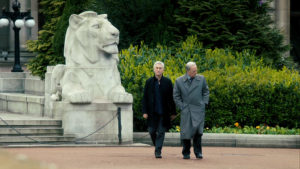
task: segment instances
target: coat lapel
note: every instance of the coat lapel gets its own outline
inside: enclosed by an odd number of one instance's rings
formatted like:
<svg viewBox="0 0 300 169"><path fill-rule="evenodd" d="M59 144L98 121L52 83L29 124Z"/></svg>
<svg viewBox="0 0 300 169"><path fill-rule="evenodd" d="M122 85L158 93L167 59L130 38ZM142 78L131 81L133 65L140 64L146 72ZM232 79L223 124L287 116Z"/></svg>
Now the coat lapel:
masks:
<svg viewBox="0 0 300 169"><path fill-rule="evenodd" d="M188 76L185 74L183 77L183 84L187 92L189 92L190 85L188 80Z"/></svg>
<svg viewBox="0 0 300 169"><path fill-rule="evenodd" d="M191 85L189 89L189 93L193 91L193 89L197 87L197 85L198 87L200 83L199 83L201 79L200 80L200 76L196 76L192 82Z"/></svg>

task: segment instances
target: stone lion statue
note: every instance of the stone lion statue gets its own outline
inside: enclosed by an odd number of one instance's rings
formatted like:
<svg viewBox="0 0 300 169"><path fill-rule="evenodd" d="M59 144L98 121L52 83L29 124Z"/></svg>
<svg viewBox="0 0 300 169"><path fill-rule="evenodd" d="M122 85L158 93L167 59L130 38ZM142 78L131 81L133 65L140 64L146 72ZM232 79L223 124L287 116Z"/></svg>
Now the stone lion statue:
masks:
<svg viewBox="0 0 300 169"><path fill-rule="evenodd" d="M72 103L90 103L96 100L108 100L115 103L120 102L132 102L132 95L126 92L121 83L120 76L117 66L119 60L118 55L119 31L108 21L106 13L98 16L96 12L88 11L78 15L74 14L69 17L69 25L65 39L64 55L66 63L65 65L56 65L53 70L51 80L51 98L54 100L59 100L68 101Z"/></svg>

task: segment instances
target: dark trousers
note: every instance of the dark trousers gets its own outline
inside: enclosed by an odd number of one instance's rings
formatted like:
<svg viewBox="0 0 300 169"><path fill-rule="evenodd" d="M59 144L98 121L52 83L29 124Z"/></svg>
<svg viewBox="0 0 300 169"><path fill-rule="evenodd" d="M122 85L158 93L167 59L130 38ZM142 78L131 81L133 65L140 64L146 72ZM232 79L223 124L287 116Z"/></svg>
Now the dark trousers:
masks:
<svg viewBox="0 0 300 169"><path fill-rule="evenodd" d="M163 145L165 134L166 129L163 125L163 116L161 115L156 115L158 116L157 121L157 126L149 127L148 128L149 133L151 137L152 142L155 147L155 153L161 154L161 150Z"/></svg>
<svg viewBox="0 0 300 169"><path fill-rule="evenodd" d="M196 133L193 138L193 146L195 155L201 153L202 155L202 144L201 146L202 138L202 134L200 134ZM183 147L182 154L185 155L190 155L191 141L191 139L183 139L182 141Z"/></svg>

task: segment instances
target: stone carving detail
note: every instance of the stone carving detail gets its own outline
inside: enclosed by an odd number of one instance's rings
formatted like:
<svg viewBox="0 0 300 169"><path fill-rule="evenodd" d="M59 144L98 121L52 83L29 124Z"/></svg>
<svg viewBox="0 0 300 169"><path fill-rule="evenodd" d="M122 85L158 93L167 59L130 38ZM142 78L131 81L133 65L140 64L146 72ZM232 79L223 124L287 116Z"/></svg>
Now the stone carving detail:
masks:
<svg viewBox="0 0 300 169"><path fill-rule="evenodd" d="M59 100L68 101L72 103L90 103L100 99L110 100L115 103L121 102L132 103L133 98L131 94L127 93L121 83L120 76L117 66L119 60L118 55L119 31L108 20L106 14L98 15L94 12L89 11L76 15L74 14L69 17L69 26L66 32L64 53L66 64L64 65L56 65L53 70L51 80L51 91L53 100Z"/></svg>

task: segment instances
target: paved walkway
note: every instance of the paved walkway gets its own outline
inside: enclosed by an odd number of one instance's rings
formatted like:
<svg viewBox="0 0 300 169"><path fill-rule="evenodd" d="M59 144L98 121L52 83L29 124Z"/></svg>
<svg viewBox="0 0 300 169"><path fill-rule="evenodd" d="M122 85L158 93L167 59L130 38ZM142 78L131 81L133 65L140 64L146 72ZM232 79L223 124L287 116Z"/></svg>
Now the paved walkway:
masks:
<svg viewBox="0 0 300 169"><path fill-rule="evenodd" d="M36 160L40 162L45 162L49 164L54 168L65 169L300 169L300 149L279 149L257 148L239 148L217 147L204 147L203 149L204 159L199 160L192 156L190 160L183 160L181 154L181 147L163 147L163 159L155 159L153 154L154 148L152 147L63 147L57 148L5 148L4 150L17 155L27 156L30 159Z"/></svg>

